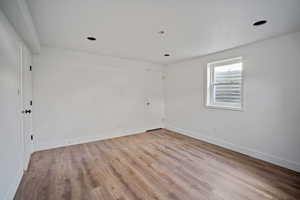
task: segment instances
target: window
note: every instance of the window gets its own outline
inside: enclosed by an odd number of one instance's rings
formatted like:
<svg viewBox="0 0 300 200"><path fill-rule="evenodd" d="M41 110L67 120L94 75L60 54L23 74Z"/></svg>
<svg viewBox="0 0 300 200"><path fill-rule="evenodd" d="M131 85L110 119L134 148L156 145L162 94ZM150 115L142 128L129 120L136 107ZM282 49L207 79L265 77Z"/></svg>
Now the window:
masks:
<svg viewBox="0 0 300 200"><path fill-rule="evenodd" d="M232 109L237 110L242 110L243 102L243 73L242 58L236 58L228 60L220 61L208 64L207 69L207 96L206 103L207 107L218 108Z"/></svg>

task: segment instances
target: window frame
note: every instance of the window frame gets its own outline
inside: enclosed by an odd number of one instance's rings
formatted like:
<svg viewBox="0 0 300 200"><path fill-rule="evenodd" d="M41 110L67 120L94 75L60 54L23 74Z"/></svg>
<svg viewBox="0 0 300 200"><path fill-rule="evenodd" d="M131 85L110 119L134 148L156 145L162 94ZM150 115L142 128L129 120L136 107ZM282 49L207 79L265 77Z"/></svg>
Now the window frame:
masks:
<svg viewBox="0 0 300 200"><path fill-rule="evenodd" d="M244 67L243 58L241 57L234 57L236 58L225 59L207 63L206 68L205 79L205 86L206 84L205 91L205 107L211 109L231 110L236 111L244 111ZM241 89L240 94L241 92L241 102L240 104L236 104L226 103L225 104L219 103L218 104L211 102L214 98L213 89L213 85L212 81L214 80L213 75L214 77L214 69L221 66L233 64L235 63L241 63L242 70L241 73Z"/></svg>

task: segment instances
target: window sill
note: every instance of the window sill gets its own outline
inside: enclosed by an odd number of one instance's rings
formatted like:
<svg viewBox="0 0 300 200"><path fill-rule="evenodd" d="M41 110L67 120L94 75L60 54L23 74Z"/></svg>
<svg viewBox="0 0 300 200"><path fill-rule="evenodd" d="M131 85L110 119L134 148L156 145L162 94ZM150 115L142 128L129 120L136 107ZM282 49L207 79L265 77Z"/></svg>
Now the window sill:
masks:
<svg viewBox="0 0 300 200"><path fill-rule="evenodd" d="M240 108L227 106L215 105L206 105L204 106L208 109L221 110L225 110L238 111L242 112L244 111L243 107Z"/></svg>

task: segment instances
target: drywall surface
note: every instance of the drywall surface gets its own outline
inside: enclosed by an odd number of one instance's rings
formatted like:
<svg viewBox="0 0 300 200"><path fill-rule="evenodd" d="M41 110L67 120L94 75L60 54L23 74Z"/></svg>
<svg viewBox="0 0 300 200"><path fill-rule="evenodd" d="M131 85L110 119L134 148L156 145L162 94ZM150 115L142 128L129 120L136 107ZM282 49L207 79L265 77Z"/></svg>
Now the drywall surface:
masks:
<svg viewBox="0 0 300 200"><path fill-rule="evenodd" d="M1 0L0 2L0 6L5 15L8 19L10 23L14 28L22 40L28 47L34 53L39 53L40 49L40 44L36 29L33 22L27 3L27 0Z"/></svg>
<svg viewBox="0 0 300 200"><path fill-rule="evenodd" d="M23 153L21 136L20 99L17 92L18 90L18 72L19 48L22 43L20 39L5 16L0 9L0 133L1 137L0 142L0 199L7 200L13 199L19 183L23 174L22 151Z"/></svg>
<svg viewBox="0 0 300 200"><path fill-rule="evenodd" d="M300 68L300 32L291 34L271 39L250 45L195 59L171 65L166 68L165 93L166 128L178 131L225 147L296 170L300 171L300 86L299 82ZM243 56L244 68L244 112L206 108L204 102L205 74L205 69L208 62L231 58Z"/></svg>
<svg viewBox="0 0 300 200"><path fill-rule="evenodd" d="M35 113L34 112L35 146L36 150L46 149L61 146L121 136L134 133L142 132L148 129L162 127L163 108L162 85L162 66L147 63L109 57L100 56L81 52L52 48L42 48L41 54L34 57L33 66L33 89ZM149 101L150 105L146 105Z"/></svg>

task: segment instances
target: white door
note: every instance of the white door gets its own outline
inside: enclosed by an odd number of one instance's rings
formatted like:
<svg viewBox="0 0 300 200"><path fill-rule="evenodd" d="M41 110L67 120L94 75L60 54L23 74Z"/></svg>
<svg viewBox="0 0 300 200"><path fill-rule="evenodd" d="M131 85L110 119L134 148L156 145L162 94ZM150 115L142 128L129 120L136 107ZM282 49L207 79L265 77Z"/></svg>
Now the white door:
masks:
<svg viewBox="0 0 300 200"><path fill-rule="evenodd" d="M147 70L145 74L145 90L144 88L145 94L145 118L146 127L147 129L151 129L162 128L163 126L162 120L163 118L163 100L162 102L163 97L162 84L163 84L162 79L162 72L158 71Z"/></svg>
<svg viewBox="0 0 300 200"><path fill-rule="evenodd" d="M23 150L24 166L24 170L27 170L28 164L29 164L30 156L33 150L33 145L32 124L32 71L31 56L28 50L25 46L22 46L21 51L21 76L20 74L21 79L20 84L21 82L21 96L22 112L21 110L22 116L22 130Z"/></svg>

